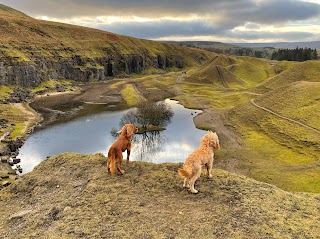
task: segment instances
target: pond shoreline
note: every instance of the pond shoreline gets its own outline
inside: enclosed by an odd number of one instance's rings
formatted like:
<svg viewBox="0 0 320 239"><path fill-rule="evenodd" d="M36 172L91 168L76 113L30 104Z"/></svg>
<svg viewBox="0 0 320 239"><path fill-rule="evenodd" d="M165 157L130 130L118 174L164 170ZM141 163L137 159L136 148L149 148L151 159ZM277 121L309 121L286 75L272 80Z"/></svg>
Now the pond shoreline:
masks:
<svg viewBox="0 0 320 239"><path fill-rule="evenodd" d="M123 80L114 79L106 82L90 83L80 85L77 91L50 93L34 98L29 102L29 106L42 117L32 129L30 129L30 133L39 129L44 129L50 126L76 119L87 114L92 114L92 112L86 110L87 102L90 102L90 107L94 106L94 111L99 112L111 111L128 109L130 108L119 93L117 88L112 86L122 82ZM222 132L221 136L225 139L233 138L237 138L233 132L234 129L223 127L225 123L225 118L222 111L218 111L210 108L204 108L202 113L193 118L194 126L200 129L206 130L211 129L218 129ZM156 98L152 95L151 101L158 100L162 100L171 94L166 91L157 94ZM17 145L17 149L23 146L23 145L28 136L27 134ZM188 108L183 100L178 103L188 109ZM235 166L230 168L230 172L236 172ZM226 168L223 163L218 163L220 168ZM145 89L140 87L139 90L144 93ZM176 98L176 96L172 93L170 98ZM62 110L58 109L62 105ZM131 84L135 84L135 82L130 82ZM230 140L226 140L227 143Z"/></svg>

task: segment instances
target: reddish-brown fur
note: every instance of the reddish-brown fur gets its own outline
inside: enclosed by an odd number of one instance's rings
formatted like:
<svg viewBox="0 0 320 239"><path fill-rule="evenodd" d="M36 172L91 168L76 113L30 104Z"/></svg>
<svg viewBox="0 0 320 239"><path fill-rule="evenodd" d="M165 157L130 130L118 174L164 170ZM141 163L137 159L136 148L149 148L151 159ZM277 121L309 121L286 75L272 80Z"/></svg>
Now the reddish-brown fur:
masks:
<svg viewBox="0 0 320 239"><path fill-rule="evenodd" d="M126 149L127 151L127 161L129 161L131 146L132 135L138 132L138 128L137 128L132 124L127 124L117 133L121 133L117 140L113 143L109 149L108 153L107 164L107 170L112 174L116 173L115 172L116 167L120 174L124 174L124 170L121 169L121 165L123 160L122 151L123 153Z"/></svg>
<svg viewBox="0 0 320 239"><path fill-rule="evenodd" d="M217 134L209 131L206 135L202 137L200 145L197 149L188 156L184 164L183 168L178 168L178 174L184 178L184 182L183 187L189 187L192 193L197 193L198 191L194 187L195 181L200 177L201 173L201 168L204 164L207 170L207 175L210 179L212 176L211 172L213 163L214 155L214 150L220 149L219 140ZM188 182L190 179L190 185Z"/></svg>

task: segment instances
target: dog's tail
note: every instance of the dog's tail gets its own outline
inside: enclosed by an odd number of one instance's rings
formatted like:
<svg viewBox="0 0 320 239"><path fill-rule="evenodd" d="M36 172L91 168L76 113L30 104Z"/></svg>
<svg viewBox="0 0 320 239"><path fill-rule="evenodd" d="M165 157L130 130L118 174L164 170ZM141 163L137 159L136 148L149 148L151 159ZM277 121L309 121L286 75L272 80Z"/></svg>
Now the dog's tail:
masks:
<svg viewBox="0 0 320 239"><path fill-rule="evenodd" d="M110 150L108 154L108 167L110 167L110 171L112 175L115 174L116 168L115 152L113 149L110 149Z"/></svg>
<svg viewBox="0 0 320 239"><path fill-rule="evenodd" d="M185 170L182 168L178 168L178 174L183 177L187 177L188 178L189 177L189 173Z"/></svg>
<svg viewBox="0 0 320 239"><path fill-rule="evenodd" d="M114 157L111 157L109 164L110 166L110 170L111 174L115 174L116 166L116 161Z"/></svg>

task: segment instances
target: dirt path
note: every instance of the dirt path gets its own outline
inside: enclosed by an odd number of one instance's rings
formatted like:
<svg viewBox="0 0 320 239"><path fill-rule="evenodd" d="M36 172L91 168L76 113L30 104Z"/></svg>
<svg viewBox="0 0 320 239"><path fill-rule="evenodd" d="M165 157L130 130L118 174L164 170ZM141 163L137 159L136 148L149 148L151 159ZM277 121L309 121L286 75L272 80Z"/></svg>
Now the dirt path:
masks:
<svg viewBox="0 0 320 239"><path fill-rule="evenodd" d="M254 102L254 99L251 99L250 102L256 107L264 110L265 111L266 111L278 117L289 121L300 125L301 126L302 126L319 134L320 134L320 130L314 128L298 121L292 119L281 115L269 109L259 105Z"/></svg>
<svg viewBox="0 0 320 239"><path fill-rule="evenodd" d="M21 114L27 116L28 120L24 122L24 128L22 131L22 135L26 134L26 132L30 129L35 126L36 122L38 122L40 119L40 115L37 113L30 107L24 103L14 103L13 105L20 110Z"/></svg>

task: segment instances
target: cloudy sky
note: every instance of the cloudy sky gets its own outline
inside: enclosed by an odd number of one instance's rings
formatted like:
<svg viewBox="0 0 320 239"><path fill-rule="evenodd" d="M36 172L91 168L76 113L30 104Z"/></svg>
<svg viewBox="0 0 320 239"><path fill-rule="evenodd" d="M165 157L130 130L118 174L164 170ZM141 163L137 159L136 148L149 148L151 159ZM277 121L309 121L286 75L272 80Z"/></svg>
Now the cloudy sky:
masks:
<svg viewBox="0 0 320 239"><path fill-rule="evenodd" d="M81 0L0 0L0 3L7 5L23 12L35 18L68 23L96 28L125 35L154 40L203 40L227 42L265 42L288 41L313 41L320 40L320 0L197 0Z"/></svg>

